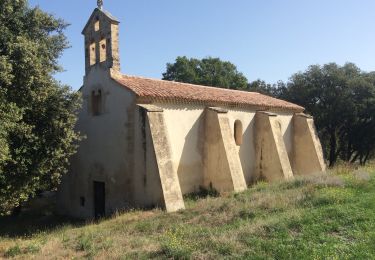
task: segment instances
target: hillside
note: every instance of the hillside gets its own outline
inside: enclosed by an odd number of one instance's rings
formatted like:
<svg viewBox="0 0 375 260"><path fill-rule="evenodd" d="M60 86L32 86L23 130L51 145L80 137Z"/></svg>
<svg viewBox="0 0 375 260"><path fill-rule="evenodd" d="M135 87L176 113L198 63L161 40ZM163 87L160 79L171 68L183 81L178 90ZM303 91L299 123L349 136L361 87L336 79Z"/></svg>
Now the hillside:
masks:
<svg viewBox="0 0 375 260"><path fill-rule="evenodd" d="M127 212L96 223L85 223L56 218L47 212L43 214L26 213L15 220L4 218L0 219L0 257L61 259L65 258L126 259L142 258L201 259L236 258L261 259L364 259L375 258L375 167L369 167L356 170L340 167L323 176L318 176L273 184L259 183L242 194L229 194L223 197L196 195L186 199L187 210L178 213L168 214L159 210Z"/></svg>

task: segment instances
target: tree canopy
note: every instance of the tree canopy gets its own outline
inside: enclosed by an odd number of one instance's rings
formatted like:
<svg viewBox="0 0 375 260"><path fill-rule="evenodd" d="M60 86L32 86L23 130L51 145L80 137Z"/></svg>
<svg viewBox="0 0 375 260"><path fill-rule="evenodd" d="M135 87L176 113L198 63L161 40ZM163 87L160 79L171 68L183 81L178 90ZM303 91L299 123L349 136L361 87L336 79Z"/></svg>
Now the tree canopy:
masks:
<svg viewBox="0 0 375 260"><path fill-rule="evenodd" d="M219 87L233 89L246 89L248 82L246 77L238 71L235 65L227 61L223 61L218 58L207 57L201 60L192 58L190 59L184 56L182 57L177 57L175 63L168 63L166 72L162 74L164 80L176 81L201 85Z"/></svg>
<svg viewBox="0 0 375 260"><path fill-rule="evenodd" d="M58 185L61 175L65 173L68 165L68 159L76 150L76 143L81 137L73 130L76 120L76 112L80 103L80 97L78 93L73 92L67 87L62 85L53 78L53 74L61 70L58 64L58 60L64 49L69 46L63 31L67 25L63 21L48 14L37 8L29 8L27 0L2 0L0 4L0 136L0 214L5 214L31 197L39 190L52 189Z"/></svg>

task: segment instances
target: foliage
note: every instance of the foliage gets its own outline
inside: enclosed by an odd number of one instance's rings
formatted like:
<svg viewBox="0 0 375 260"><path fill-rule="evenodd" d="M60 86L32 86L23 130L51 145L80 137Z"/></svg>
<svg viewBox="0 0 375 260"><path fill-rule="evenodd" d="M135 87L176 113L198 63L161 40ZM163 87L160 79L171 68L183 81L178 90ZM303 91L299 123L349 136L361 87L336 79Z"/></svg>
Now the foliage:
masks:
<svg viewBox="0 0 375 260"><path fill-rule="evenodd" d="M233 89L245 89L247 86L247 80L245 76L237 70L236 66L229 62L220 60L221 59L209 57L201 60L192 58L190 59L184 56L185 57L177 57L175 63L168 63L166 72L162 74L164 80L176 81L201 85L219 87Z"/></svg>
<svg viewBox="0 0 375 260"><path fill-rule="evenodd" d="M21 254L22 252L19 246L17 245L16 245L12 247L7 250L4 255L6 257L14 257Z"/></svg>
<svg viewBox="0 0 375 260"><path fill-rule="evenodd" d="M0 218L0 258L4 255L16 255L21 259L44 258L58 259L62 258L135 259L273 259L373 259L375 255L374 243L375 235L375 166L362 167L339 165L326 174L306 177L278 183L260 183L241 193L230 194L220 197L207 197L188 203L186 210L174 213L166 213L160 210L146 211L132 211L114 216L113 218L94 223L82 222L77 223L55 222L53 226L48 224L58 217L45 217L38 210L33 218L30 211L16 219ZM31 223L34 230L31 234L29 228ZM29 250L31 244L36 250Z"/></svg>
<svg viewBox="0 0 375 260"><path fill-rule="evenodd" d="M63 50L69 46L63 31L67 25L61 20L57 19L37 8L30 8L26 0L2 0L0 4L0 133L0 215L8 212L30 198L39 190L51 189L57 186L62 174L66 171L69 156L75 152L76 148L75 142L79 139L79 135L73 129L76 119L76 114L80 101L79 94L73 92L53 79L53 74L61 69L58 65L57 61Z"/></svg>
<svg viewBox="0 0 375 260"><path fill-rule="evenodd" d="M247 90L251 92L257 92L262 94L271 96L278 97L282 94L286 87L284 82L283 81L279 81L275 84L270 84L265 82L265 81L259 79L249 83L247 87Z"/></svg>
<svg viewBox="0 0 375 260"><path fill-rule="evenodd" d="M10 153L9 146L8 142L9 134L17 130L17 124L20 120L20 113L16 105L11 103L5 103L4 94L0 92L0 123L1 121L0 128L0 171L1 173L5 164L10 158Z"/></svg>

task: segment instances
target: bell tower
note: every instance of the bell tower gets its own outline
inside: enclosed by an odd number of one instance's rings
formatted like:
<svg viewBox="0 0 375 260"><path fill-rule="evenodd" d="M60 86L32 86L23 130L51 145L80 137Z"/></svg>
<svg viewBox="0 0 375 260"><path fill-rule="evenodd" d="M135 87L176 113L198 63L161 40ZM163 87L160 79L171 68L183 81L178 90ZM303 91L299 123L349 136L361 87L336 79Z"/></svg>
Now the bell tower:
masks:
<svg viewBox="0 0 375 260"><path fill-rule="evenodd" d="M103 9L103 4L102 0L98 0L98 8L95 9L89 19L82 32L84 36L85 60L86 76L93 67L99 67L103 69L112 69L116 71L120 71L119 42L119 20Z"/></svg>

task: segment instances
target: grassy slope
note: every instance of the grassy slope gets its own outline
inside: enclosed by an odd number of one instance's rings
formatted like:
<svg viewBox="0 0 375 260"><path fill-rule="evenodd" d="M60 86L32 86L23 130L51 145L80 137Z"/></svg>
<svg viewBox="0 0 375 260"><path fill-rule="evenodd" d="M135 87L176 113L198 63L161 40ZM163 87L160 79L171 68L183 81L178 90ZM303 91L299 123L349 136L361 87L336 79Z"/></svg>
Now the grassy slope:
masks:
<svg viewBox="0 0 375 260"><path fill-rule="evenodd" d="M24 227L30 224L30 219L25 216L18 220L0 219L0 257L12 256L28 259L32 256L36 258L97 258L102 259L115 258L119 259L138 258L188 258L213 259L222 258L279 259L364 259L375 258L375 169L370 168L353 171L342 168L329 175L274 184L261 183L241 194L232 194L219 198L208 197L201 200L187 199L187 210L178 213L168 214L158 210L144 212L140 211L129 212L98 223L80 223L56 225L64 220L47 217L33 217L34 229L44 221L50 225L45 231L30 230L26 232Z"/></svg>

